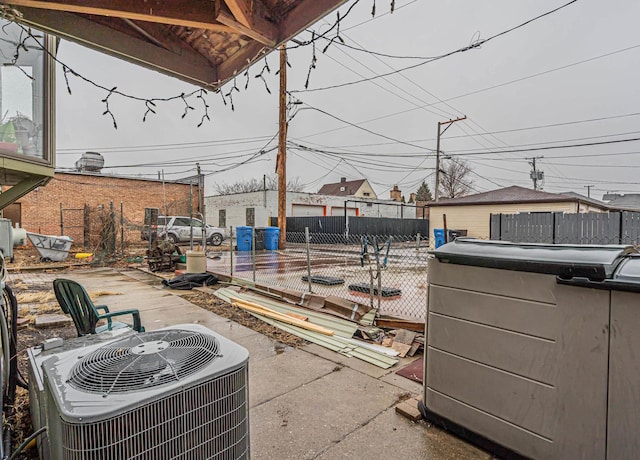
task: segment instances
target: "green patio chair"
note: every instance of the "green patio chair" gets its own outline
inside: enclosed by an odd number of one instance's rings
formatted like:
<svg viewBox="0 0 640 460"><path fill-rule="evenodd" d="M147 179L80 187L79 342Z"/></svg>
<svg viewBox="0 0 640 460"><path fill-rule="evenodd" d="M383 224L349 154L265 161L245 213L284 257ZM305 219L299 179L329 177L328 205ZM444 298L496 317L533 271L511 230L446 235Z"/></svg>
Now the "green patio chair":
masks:
<svg viewBox="0 0 640 460"><path fill-rule="evenodd" d="M82 336L125 327L132 327L135 331L144 332L144 328L141 324L139 312L137 309L133 309L114 312L109 312L107 305L95 305L82 285L72 280L59 278L53 281L54 292L57 300L64 313L71 316L78 332L78 336ZM112 320L112 318L120 315L132 315L133 319L133 326ZM103 319L107 321L106 325L96 327L98 322Z"/></svg>

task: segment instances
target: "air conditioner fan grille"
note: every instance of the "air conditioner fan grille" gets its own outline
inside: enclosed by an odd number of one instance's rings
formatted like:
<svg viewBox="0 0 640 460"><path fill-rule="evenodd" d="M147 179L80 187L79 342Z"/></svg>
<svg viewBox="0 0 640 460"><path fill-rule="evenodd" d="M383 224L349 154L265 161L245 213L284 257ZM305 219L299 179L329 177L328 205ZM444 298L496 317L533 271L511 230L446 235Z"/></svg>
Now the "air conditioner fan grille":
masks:
<svg viewBox="0 0 640 460"><path fill-rule="evenodd" d="M203 368L220 356L219 343L214 336L185 330L165 330L142 333L113 342L94 351L81 358L72 368L68 382L72 386L83 391L103 394L120 393L143 390L179 381Z"/></svg>

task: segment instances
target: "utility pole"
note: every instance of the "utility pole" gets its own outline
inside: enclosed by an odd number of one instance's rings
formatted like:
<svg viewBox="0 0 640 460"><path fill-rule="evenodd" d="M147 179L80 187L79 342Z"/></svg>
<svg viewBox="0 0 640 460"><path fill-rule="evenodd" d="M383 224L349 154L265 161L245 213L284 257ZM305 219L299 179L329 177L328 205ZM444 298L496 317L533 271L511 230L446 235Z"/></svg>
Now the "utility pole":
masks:
<svg viewBox="0 0 640 460"><path fill-rule="evenodd" d="M436 168L435 191L435 201L437 202L439 199L440 172L440 139L442 134L455 122L461 121L466 119L468 117L464 116L459 118L442 122L438 122L437 136L436 155ZM441 133L441 127L447 124L447 126Z"/></svg>
<svg viewBox="0 0 640 460"><path fill-rule="evenodd" d="M537 157L533 157L525 158L526 160L530 160L529 163L532 167L530 174L530 178L532 179L533 183L533 190L540 190L542 187L542 185L538 186L538 181L542 182L544 179L544 172L537 169L536 160L545 158L543 156L539 156Z"/></svg>
<svg viewBox="0 0 640 460"><path fill-rule="evenodd" d="M590 198L590 191L593 186L594 188L594 185L587 185L583 187L587 188L588 198Z"/></svg>
<svg viewBox="0 0 640 460"><path fill-rule="evenodd" d="M283 250L286 246L286 186L287 182L286 173L286 152L287 130L286 95L287 76L286 73L287 64L286 49L284 42L280 47L280 62L279 73L280 77L279 102L279 139L276 169L278 176L278 226L280 230L279 239L279 248Z"/></svg>

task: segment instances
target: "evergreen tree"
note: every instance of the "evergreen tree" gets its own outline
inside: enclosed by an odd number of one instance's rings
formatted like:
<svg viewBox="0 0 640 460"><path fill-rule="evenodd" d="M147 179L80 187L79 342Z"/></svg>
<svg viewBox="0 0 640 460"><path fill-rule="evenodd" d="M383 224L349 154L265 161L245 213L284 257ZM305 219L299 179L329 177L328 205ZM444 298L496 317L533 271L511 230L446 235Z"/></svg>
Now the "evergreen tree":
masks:
<svg viewBox="0 0 640 460"><path fill-rule="evenodd" d="M416 193L416 201L421 201L419 202L428 201L433 201L433 197L429 187L427 183L423 181Z"/></svg>

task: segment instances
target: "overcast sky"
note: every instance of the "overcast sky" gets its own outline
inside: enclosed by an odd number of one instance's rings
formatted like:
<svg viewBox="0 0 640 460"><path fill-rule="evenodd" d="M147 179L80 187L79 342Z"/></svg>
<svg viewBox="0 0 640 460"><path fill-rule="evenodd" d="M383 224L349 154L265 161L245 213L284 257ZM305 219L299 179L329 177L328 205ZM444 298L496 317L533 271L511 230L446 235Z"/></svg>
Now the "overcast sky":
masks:
<svg viewBox="0 0 640 460"><path fill-rule="evenodd" d="M389 198L389 191L396 183L407 197L425 179L433 190L437 123L466 115L467 120L453 124L442 137L441 151L467 161L473 170L474 191L481 192L512 185L531 187L529 158L545 156L536 163L545 175L545 192L574 191L597 198L607 191L640 193L640 141L606 142L640 138L640 1L579 0L561 10L469 50L428 63L426 58L445 54L498 34L567 2L524 0L434 2L427 0L396 0L394 14L389 14L390 0L376 0L376 17L370 16L374 0L360 0L340 25L340 35L346 44L359 50L341 46L336 39L323 55L322 51L329 41L317 41L317 65L310 75L308 92L304 87L313 52L311 45L290 50L288 88L301 103L291 113L287 169L289 178L298 178L308 192L316 192L324 183L367 178L381 198ZM251 67L248 90L244 75L238 75L232 105L211 92L207 97L211 119L198 128L202 116L201 101L190 101L196 109L182 120L183 102L159 105L143 124L144 104L113 95L108 101L119 128L103 113L105 92L71 76L69 96L61 70L58 74L57 127L58 167L71 167L83 151L98 151L104 155L108 173L156 177L161 170L169 180L193 174L198 161L206 174L206 195L214 194L216 184L262 177L275 172L278 120L278 52L266 57L271 73L263 72L270 95L257 75L265 64L263 60ZM194 91L194 86L63 41L57 57L76 72L103 86L144 98L164 98ZM600 145L504 153L500 151L587 143ZM322 88L368 79L410 66L414 68L364 82L328 89ZM321 32L329 28L336 17L334 12L312 28ZM312 34L303 32L297 39L308 40ZM353 0L340 9L342 17ZM228 94L233 82L222 88Z"/></svg>

